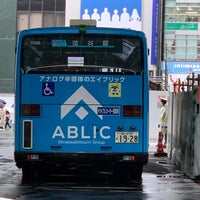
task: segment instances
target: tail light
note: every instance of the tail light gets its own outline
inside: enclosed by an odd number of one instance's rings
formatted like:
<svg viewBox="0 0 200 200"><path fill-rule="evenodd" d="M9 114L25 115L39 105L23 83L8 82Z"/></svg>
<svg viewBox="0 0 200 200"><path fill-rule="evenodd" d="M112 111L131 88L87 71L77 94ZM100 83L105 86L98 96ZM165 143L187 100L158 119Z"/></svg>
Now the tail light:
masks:
<svg viewBox="0 0 200 200"><path fill-rule="evenodd" d="M136 160L136 156L134 155L123 155L123 160L127 161L131 161L129 160L134 161Z"/></svg>
<svg viewBox="0 0 200 200"><path fill-rule="evenodd" d="M123 116L126 117L141 117L142 115L142 110L140 105L124 105L123 108Z"/></svg>
<svg viewBox="0 0 200 200"><path fill-rule="evenodd" d="M22 116L40 116L40 104L22 104Z"/></svg>
<svg viewBox="0 0 200 200"><path fill-rule="evenodd" d="M38 160L39 158L39 154L28 154L26 157L27 160Z"/></svg>

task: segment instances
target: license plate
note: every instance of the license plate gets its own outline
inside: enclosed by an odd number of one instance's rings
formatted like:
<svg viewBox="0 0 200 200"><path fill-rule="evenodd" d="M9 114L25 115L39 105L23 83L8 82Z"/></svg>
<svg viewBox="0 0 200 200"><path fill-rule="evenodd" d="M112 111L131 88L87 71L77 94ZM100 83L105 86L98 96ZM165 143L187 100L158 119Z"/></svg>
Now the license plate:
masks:
<svg viewBox="0 0 200 200"><path fill-rule="evenodd" d="M139 141L139 133L137 132L115 132L115 143L138 143Z"/></svg>

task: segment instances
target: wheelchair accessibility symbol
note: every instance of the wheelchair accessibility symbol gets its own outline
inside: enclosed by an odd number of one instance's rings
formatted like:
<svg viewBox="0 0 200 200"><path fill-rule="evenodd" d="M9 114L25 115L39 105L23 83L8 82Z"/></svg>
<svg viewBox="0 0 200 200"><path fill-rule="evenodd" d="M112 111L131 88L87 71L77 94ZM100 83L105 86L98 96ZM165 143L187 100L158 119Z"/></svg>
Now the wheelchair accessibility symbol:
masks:
<svg viewBox="0 0 200 200"><path fill-rule="evenodd" d="M50 82L43 82L42 85L42 95L45 96L54 96L54 90L55 86L54 83Z"/></svg>

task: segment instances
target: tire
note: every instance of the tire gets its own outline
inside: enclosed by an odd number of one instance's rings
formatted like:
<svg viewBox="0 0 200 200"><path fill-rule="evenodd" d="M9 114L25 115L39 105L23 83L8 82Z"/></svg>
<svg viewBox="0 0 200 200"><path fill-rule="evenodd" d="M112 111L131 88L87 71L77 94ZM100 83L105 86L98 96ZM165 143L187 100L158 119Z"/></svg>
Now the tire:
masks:
<svg viewBox="0 0 200 200"><path fill-rule="evenodd" d="M22 184L29 184L34 182L35 181L36 173L36 168L33 168L35 167L28 165L26 165L22 167Z"/></svg>
<svg viewBox="0 0 200 200"><path fill-rule="evenodd" d="M143 166L142 164L123 163L121 163L121 164L117 166L114 170L114 177L115 181L119 183L123 183L131 181L136 181L141 180L142 176Z"/></svg>
<svg viewBox="0 0 200 200"><path fill-rule="evenodd" d="M130 176L131 180L137 181L142 179L143 165L141 164L137 164L139 165L134 165L130 170Z"/></svg>

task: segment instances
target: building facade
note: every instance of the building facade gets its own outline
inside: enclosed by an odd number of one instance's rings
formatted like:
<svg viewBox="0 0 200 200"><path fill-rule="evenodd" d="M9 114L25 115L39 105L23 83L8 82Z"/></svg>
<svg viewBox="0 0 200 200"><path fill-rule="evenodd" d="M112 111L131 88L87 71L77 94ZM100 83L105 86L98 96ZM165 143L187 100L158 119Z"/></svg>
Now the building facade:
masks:
<svg viewBox="0 0 200 200"><path fill-rule="evenodd" d="M65 0L17 0L17 32L18 32L24 29L35 28L41 27L60 26L64 26L65 24Z"/></svg>
<svg viewBox="0 0 200 200"><path fill-rule="evenodd" d="M131 18L130 22L123 24L132 24L133 29L141 30L145 32L147 37L147 41L149 48L151 45L151 29L152 23L151 19L152 13L152 8L151 10L153 0L137 0L133 2L129 0L113 0L109 1L105 0L93 0L92 2L89 0L11 0L3 1L5 0L0 0L1 4L0 12L2 16L1 15L0 22L0 26L6 28L5 32L0 31L1 37L0 43L2 43L1 47L7 46L9 53L5 51L5 47L0 50L0 93L14 93L14 84L15 46L17 35L20 31L25 29L42 27L59 26L69 26L70 19L81 19L82 13L86 11L83 9L84 5L89 8L92 4L99 7L99 10L108 8L111 15L117 14L115 17L129 14L130 18ZM155 64L151 64L151 59L149 56L150 70L152 72L156 70ZM8 39L9 38L12 44L9 44ZM8 33L13 33L10 35L6 34ZM5 56L11 56L8 58ZM122 27L125 28L130 28L128 27ZM9 6L9 10L7 9Z"/></svg>
<svg viewBox="0 0 200 200"><path fill-rule="evenodd" d="M1 14L0 21L0 72L0 93L13 93L14 89L14 73L15 53L16 33L16 0L0 0L0 16Z"/></svg>
<svg viewBox="0 0 200 200"><path fill-rule="evenodd" d="M93 10L91 5L95 4L99 13L107 7L111 15L117 14L118 18L123 12L127 12L132 17L134 8L136 8L138 16L134 25L137 23L136 29L145 32L150 53L149 60L149 68L150 76L156 76L158 69L160 69L162 76L167 71L169 85L176 81L177 77L184 79L191 72L200 73L200 7L199 0L138 0L133 2L129 0L93 0L92 3L88 0L5 0L0 0L1 4L0 11L1 15L0 22L0 26L5 28L0 30L0 93L10 93L14 92L14 75L15 53L15 46L17 33L22 30L31 28L55 26L69 26L70 19L81 19L85 11L84 6L89 8L88 12L91 18ZM163 10L164 13L160 13L160 2L163 2L164 7ZM162 51L159 51L160 42L163 36L162 45ZM162 21L159 14L163 14ZM159 25L163 23L163 27Z"/></svg>
<svg viewBox="0 0 200 200"><path fill-rule="evenodd" d="M177 81L178 78L181 78L181 81L185 81L187 76L192 73L200 73L200 4L199 0L165 0L164 27L164 49L163 54L164 52L165 63L164 67L167 67L169 84L171 87L173 83ZM172 88L169 89L172 90Z"/></svg>

